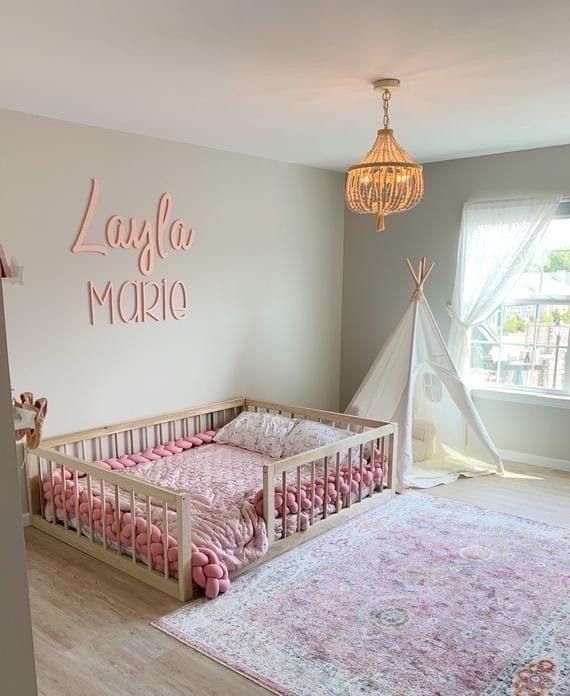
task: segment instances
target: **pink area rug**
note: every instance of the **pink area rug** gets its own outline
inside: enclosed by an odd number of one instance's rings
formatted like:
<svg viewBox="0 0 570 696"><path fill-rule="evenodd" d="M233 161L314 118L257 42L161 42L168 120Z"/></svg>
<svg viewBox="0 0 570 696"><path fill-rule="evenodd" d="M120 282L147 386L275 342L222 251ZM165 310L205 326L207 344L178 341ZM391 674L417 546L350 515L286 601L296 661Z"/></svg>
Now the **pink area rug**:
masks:
<svg viewBox="0 0 570 696"><path fill-rule="evenodd" d="M212 602L196 601L154 623L159 629L279 694L373 696L561 696L570 694L570 531L415 493L408 493L297 548L237 580L231 591Z"/></svg>

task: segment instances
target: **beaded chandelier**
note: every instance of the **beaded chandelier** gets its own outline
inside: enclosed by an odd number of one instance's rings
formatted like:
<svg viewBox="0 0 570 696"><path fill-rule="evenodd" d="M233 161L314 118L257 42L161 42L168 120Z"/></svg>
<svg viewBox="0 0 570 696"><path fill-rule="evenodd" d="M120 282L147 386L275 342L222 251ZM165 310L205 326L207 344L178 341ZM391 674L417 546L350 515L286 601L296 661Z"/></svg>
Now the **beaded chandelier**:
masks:
<svg viewBox="0 0 570 696"><path fill-rule="evenodd" d="M394 213L399 213L410 209L422 200L424 190L422 166L414 162L407 152L397 142L390 127L389 110L389 103L391 96L390 87L399 87L399 79L381 79L374 82L374 90L382 91L383 113L383 128L378 130L376 139L372 147L361 162L348 169L346 183L346 201L351 210L357 213L374 213L376 217L376 229L382 232L385 228L385 216Z"/></svg>

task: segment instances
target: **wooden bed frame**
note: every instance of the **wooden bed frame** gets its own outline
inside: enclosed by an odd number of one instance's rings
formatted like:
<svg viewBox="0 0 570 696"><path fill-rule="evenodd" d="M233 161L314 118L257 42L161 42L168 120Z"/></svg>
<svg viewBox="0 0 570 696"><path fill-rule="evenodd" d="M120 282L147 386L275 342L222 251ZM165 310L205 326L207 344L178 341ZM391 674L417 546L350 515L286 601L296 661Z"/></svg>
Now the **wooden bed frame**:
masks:
<svg viewBox="0 0 570 696"><path fill-rule="evenodd" d="M264 514L270 547L267 556L241 570L246 570L333 526L340 524L358 508L363 511L374 501L387 498L376 494L393 492L393 474L396 457L397 425L333 412L271 403L244 398L236 398L161 416L97 428L46 439L37 449L27 451L26 465L27 488L31 525L80 550L182 601L187 601L193 594L191 559L192 525L189 496L139 480L119 472L105 470L92 463L102 459L139 451L178 438L221 427L244 410L279 413L290 417L313 420L348 430L353 434L338 442L263 465ZM298 514L294 533L282 522L280 538L275 539L274 495L276 486L301 482L301 467L310 467L313 484L317 462L324 462L325 481L327 472L339 475L341 456L359 449L361 462L365 445L376 446L387 462L387 477L377 489L363 485L361 476L356 502L349 495L337 498L334 513L324 505L317 518L311 511L308 530L301 532L301 510ZM104 490L114 492L115 510L119 510L120 496L128 495L132 511L137 503L145 502L146 520L151 519L151 505L161 509L163 530L169 531L168 510L176 512L176 535L178 542L178 578L169 576L169 563L164 563L164 572L154 569L148 553L148 560L137 558L133 530L132 549L125 550L94 533L92 491L94 481ZM86 483L89 503L89 523L87 531L78 523L73 527L69 521L70 514L64 510L62 522L53 514L50 522L44 515L45 504L41 481L51 480L53 486L54 472L59 471L63 479L65 470L70 471L75 487L75 511L79 506L77 487L79 474ZM349 483L353 473L349 467ZM166 556L167 533L164 538ZM120 526L119 511L116 519Z"/></svg>

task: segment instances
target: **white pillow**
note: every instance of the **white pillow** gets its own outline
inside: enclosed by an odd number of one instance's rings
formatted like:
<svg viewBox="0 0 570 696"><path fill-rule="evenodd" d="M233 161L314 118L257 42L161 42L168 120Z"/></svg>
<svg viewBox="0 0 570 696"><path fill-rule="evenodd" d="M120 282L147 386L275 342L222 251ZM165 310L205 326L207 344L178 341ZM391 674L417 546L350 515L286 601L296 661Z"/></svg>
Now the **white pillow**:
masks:
<svg viewBox="0 0 570 696"><path fill-rule="evenodd" d="M284 443L282 455L283 458L292 456L323 446L339 441L356 434L352 432L335 428L315 421L307 420L302 420L297 423L287 436ZM352 461L353 465L359 465L359 445L352 450ZM365 457L368 458L370 454L370 446L367 444L364 451ZM341 463L345 465L348 452L344 451L342 457Z"/></svg>
<svg viewBox="0 0 570 696"><path fill-rule="evenodd" d="M239 447L275 458L281 457L286 436L296 425L297 421L278 414L245 411L227 424L217 433L214 439L215 442L234 445Z"/></svg>

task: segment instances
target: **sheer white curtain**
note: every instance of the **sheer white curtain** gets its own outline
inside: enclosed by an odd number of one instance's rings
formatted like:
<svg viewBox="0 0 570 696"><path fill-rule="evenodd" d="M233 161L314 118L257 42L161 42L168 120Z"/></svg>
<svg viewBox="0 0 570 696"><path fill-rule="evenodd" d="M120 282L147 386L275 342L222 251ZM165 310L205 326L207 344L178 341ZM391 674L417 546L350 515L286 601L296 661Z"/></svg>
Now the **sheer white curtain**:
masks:
<svg viewBox="0 0 570 696"><path fill-rule="evenodd" d="M468 368L470 332L472 328L485 322L504 301L532 257L558 207L561 195L536 198L472 203L465 204L463 210L453 302L449 307L452 323L449 339L449 349L460 374L465 375Z"/></svg>

